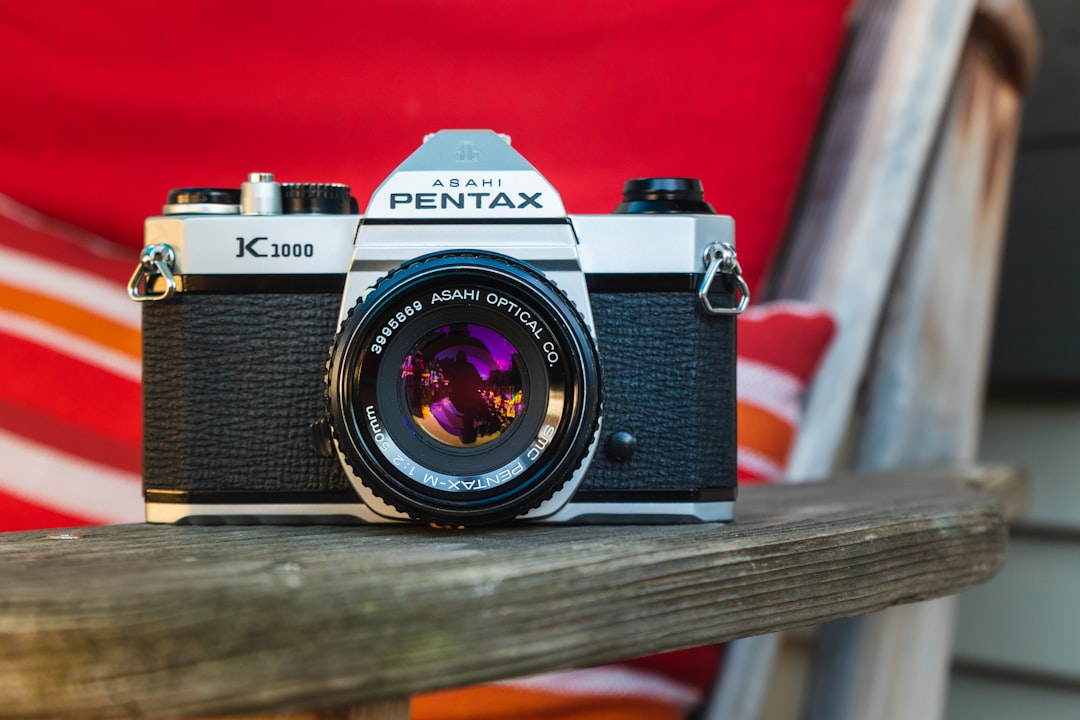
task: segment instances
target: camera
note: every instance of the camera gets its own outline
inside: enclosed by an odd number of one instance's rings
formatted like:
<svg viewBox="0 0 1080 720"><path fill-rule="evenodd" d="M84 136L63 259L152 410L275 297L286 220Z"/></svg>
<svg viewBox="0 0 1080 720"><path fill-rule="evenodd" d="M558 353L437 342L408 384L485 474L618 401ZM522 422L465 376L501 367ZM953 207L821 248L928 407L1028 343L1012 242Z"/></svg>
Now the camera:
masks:
<svg viewBox="0 0 1080 720"><path fill-rule="evenodd" d="M734 251L734 223L704 201L700 181L687 178L643 178L626 181L622 202L611 215L568 215L555 188L511 146L509 138L484 129L434 132L376 189L362 216L346 185L330 183L277 183L271 174L253 173L240 188L183 188L171 191L162 215L146 220L145 246L128 291L143 304L143 481L148 521L169 523L416 522L455 527L510 522L699 522L731 520L736 492L735 317L750 299Z"/></svg>

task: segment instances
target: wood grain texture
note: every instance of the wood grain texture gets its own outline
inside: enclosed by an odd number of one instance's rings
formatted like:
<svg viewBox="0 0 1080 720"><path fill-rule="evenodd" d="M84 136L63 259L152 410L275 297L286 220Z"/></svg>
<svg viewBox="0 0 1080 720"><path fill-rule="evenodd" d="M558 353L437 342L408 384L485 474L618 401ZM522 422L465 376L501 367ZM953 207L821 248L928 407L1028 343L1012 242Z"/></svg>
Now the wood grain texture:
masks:
<svg viewBox="0 0 1080 720"><path fill-rule="evenodd" d="M797 481L826 476L835 470L877 332L896 267L919 197L974 14L976 0L876 0L862 4L850 51L808 184L804 205L784 256L776 269L775 296L808 300L829 309L840 328L822 363L808 397L800 433L789 461L789 477Z"/></svg>
<svg viewBox="0 0 1080 720"><path fill-rule="evenodd" d="M910 476L892 474L795 486L747 488L738 502L738 523L727 525L596 527L523 527L464 532L395 527L186 527L135 525L4 535L0 545L0 718L93 717L161 717L319 709L402 697L412 692L572 667L806 625L954 592L992 577L1003 561L1007 533L1000 500L978 491L980 472L940 471Z"/></svg>
<svg viewBox="0 0 1080 720"><path fill-rule="evenodd" d="M982 44L989 45L1001 75L1023 93L1030 89L1040 62L1041 49L1039 31L1031 9L1025 0L979 0L977 5L974 31L982 35Z"/></svg>
<svg viewBox="0 0 1080 720"><path fill-rule="evenodd" d="M976 0L866 0L860 3L851 32L851 45L838 81L796 222L778 261L769 293L774 298L810 300L829 309L838 321L838 332L811 388L797 441L788 463L787 478L797 482L824 476L845 465L843 455L856 408L859 390L868 367L912 214L916 209L923 176L932 161L935 139L975 12ZM741 720L758 716L765 684L745 682L738 666L724 665L710 720ZM735 655L752 666L764 665L775 653L780 638L764 635L741 641Z"/></svg>
<svg viewBox="0 0 1080 720"><path fill-rule="evenodd" d="M972 462L976 456L1002 247L1022 101L1016 89L1002 79L981 42L973 41L966 49L920 209L913 222L912 236L899 268L883 327L868 393L869 403L856 445L855 467L863 471L916 463Z"/></svg>
<svg viewBox="0 0 1080 720"><path fill-rule="evenodd" d="M965 463L974 460L981 417L994 304L1021 105L1018 85L1004 76L996 55L987 48L988 36L975 33L967 44L920 204L890 297L867 390L867 409L855 441L854 466L862 471L923 463ZM817 711L810 718L909 718L922 720L943 717L955 614L955 599L944 600L889 611L823 628L824 643L851 654L858 662L831 661L850 670L846 681L828 680L829 690L815 687ZM844 643L829 641L829 633L848 637Z"/></svg>

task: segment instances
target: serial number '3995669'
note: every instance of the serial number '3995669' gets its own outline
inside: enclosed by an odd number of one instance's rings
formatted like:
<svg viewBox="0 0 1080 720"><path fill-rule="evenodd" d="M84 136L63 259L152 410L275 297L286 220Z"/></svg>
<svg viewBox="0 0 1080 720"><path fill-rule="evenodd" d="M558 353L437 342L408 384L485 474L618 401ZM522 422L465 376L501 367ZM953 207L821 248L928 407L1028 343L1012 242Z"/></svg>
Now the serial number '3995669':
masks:
<svg viewBox="0 0 1080 720"><path fill-rule="evenodd" d="M236 238L238 245L236 257L277 258L311 258L314 254L314 245L310 243L284 243L270 242L267 237L260 236L249 239L241 237Z"/></svg>

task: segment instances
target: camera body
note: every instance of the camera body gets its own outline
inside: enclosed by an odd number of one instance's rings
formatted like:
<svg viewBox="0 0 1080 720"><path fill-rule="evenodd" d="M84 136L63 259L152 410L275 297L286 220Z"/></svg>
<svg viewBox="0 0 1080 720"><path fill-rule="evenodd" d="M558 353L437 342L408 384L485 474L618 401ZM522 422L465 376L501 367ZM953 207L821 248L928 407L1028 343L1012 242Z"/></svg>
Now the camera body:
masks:
<svg viewBox="0 0 1080 720"><path fill-rule="evenodd" d="M500 136L490 131L443 131L430 136L376 191L362 217L343 185L278 185L270 176L252 175L239 191L199 188L173 191L163 215L146 221L146 249L128 290L143 303L144 493L150 522L422 522L453 527L519 520L550 522L691 522L731 520L735 495L735 314L748 300L733 253L733 220L711 212L694 180L660 179L629 181L619 211L612 215L568 216L555 189Z"/></svg>

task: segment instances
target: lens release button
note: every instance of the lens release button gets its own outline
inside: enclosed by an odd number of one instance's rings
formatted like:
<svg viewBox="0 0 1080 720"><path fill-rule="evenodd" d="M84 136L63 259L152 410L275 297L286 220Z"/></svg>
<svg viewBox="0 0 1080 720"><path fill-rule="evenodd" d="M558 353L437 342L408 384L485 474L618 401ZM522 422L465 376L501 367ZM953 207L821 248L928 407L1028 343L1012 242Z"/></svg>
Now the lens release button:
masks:
<svg viewBox="0 0 1080 720"><path fill-rule="evenodd" d="M312 449L317 456L325 458L329 458L334 457L334 447L331 435L331 431L328 418L322 418L309 425Z"/></svg>
<svg viewBox="0 0 1080 720"><path fill-rule="evenodd" d="M623 431L618 431L609 436L606 446L606 452L609 459L613 461L620 462L630 460L636 449L636 438L630 433Z"/></svg>

